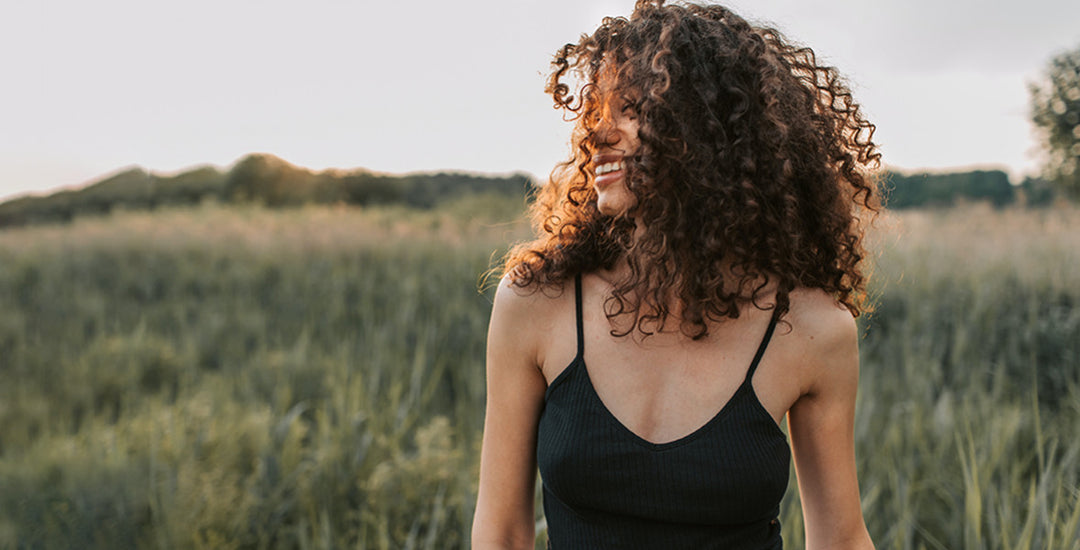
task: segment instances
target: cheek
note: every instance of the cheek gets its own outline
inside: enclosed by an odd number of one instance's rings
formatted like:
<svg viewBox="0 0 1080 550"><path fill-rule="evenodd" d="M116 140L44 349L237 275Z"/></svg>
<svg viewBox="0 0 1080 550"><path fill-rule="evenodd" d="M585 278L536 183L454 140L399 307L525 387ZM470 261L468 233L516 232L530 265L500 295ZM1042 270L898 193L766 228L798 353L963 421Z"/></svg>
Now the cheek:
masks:
<svg viewBox="0 0 1080 550"><path fill-rule="evenodd" d="M628 136L628 140L632 145L635 152L640 145L640 138L639 133L640 125L636 120L629 123L624 134Z"/></svg>

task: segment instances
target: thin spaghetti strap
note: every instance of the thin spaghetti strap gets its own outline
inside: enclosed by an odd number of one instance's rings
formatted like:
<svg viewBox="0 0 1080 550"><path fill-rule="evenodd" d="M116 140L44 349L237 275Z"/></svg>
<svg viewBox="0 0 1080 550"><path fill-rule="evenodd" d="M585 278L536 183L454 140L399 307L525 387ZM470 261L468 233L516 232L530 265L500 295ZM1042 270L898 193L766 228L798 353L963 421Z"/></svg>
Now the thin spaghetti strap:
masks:
<svg viewBox="0 0 1080 550"><path fill-rule="evenodd" d="M577 338L577 355L579 358L583 357L584 349L583 307L582 304L582 278L580 273L575 276L575 294L576 316Z"/></svg>
<svg viewBox="0 0 1080 550"><path fill-rule="evenodd" d="M779 318L778 310L774 308L770 322L763 338L751 363L747 373L745 381L750 381L772 337L774 331Z"/></svg>

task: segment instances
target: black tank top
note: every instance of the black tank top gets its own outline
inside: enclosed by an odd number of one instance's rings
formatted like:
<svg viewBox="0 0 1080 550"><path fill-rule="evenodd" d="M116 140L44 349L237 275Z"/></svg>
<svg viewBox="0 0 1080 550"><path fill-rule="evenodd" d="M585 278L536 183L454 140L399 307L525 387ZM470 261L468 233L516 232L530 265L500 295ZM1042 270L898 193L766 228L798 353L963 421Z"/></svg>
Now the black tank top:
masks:
<svg viewBox="0 0 1080 550"><path fill-rule="evenodd" d="M537 457L543 484L543 504L548 527L549 546L554 550L663 549L773 550L782 548L778 512L789 478L790 452L786 437L758 399L750 381L769 341L778 319L774 315L742 384L715 417L694 432L674 441L658 444L642 439L619 422L604 405L592 385L583 357L584 345L580 275L576 280L577 355L571 363L547 388L538 430Z"/></svg>

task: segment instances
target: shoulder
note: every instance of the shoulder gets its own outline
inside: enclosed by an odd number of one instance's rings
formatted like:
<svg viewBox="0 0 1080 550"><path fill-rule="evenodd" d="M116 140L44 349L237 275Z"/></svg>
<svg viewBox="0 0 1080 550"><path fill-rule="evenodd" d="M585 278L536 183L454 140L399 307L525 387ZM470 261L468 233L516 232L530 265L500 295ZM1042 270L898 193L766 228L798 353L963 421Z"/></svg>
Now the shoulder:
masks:
<svg viewBox="0 0 1080 550"><path fill-rule="evenodd" d="M812 393L824 384L849 383L858 377L858 329L854 317L848 309L828 293L819 289L799 288L790 293L790 308L777 330L784 334L790 348L796 354L806 376L803 383L805 393Z"/></svg>
<svg viewBox="0 0 1080 550"><path fill-rule="evenodd" d="M817 346L828 346L849 343L857 338L857 328L854 316L845 306L828 293L819 289L797 288L790 293L790 309L784 318L789 324L793 332L811 341Z"/></svg>
<svg viewBox="0 0 1080 550"><path fill-rule="evenodd" d="M572 293L573 283L562 283L541 285L535 282L524 286L517 283L511 273L502 277L496 290L493 308L493 315L498 314L501 320L513 323L530 324L542 319L558 307L565 298L568 290Z"/></svg>
<svg viewBox="0 0 1080 550"><path fill-rule="evenodd" d="M500 281L496 290L489 329L489 346L491 337L497 339L496 344L500 342L512 345L522 351L530 354L538 365L543 363L543 352L546 348L545 338L560 321L567 306L567 300L573 301L573 282L541 285L535 283L524 286L517 284L511 275L507 274Z"/></svg>

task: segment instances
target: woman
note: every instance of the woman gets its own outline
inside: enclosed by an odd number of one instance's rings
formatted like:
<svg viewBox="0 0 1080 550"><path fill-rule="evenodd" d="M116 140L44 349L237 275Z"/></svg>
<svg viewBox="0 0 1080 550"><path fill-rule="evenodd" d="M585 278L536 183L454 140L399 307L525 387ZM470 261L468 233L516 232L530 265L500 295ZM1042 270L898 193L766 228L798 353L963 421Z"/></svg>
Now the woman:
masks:
<svg viewBox="0 0 1080 550"><path fill-rule="evenodd" d="M832 69L816 65L812 50L790 46L775 30L756 28L721 6L664 5L663 0L640 0L631 18L606 18L597 32L559 50L547 89L576 122L573 155L533 205L541 236L510 251L495 299L488 339L487 405L473 548L533 548L535 477L539 465L550 546L555 549L781 548L778 514L794 455L809 549L873 548L861 514L853 448L853 421L858 372L856 317L865 305L862 240L864 219L878 210L873 174L879 160L870 125ZM791 445L779 426L786 414ZM580 88L563 81L576 75Z"/></svg>

